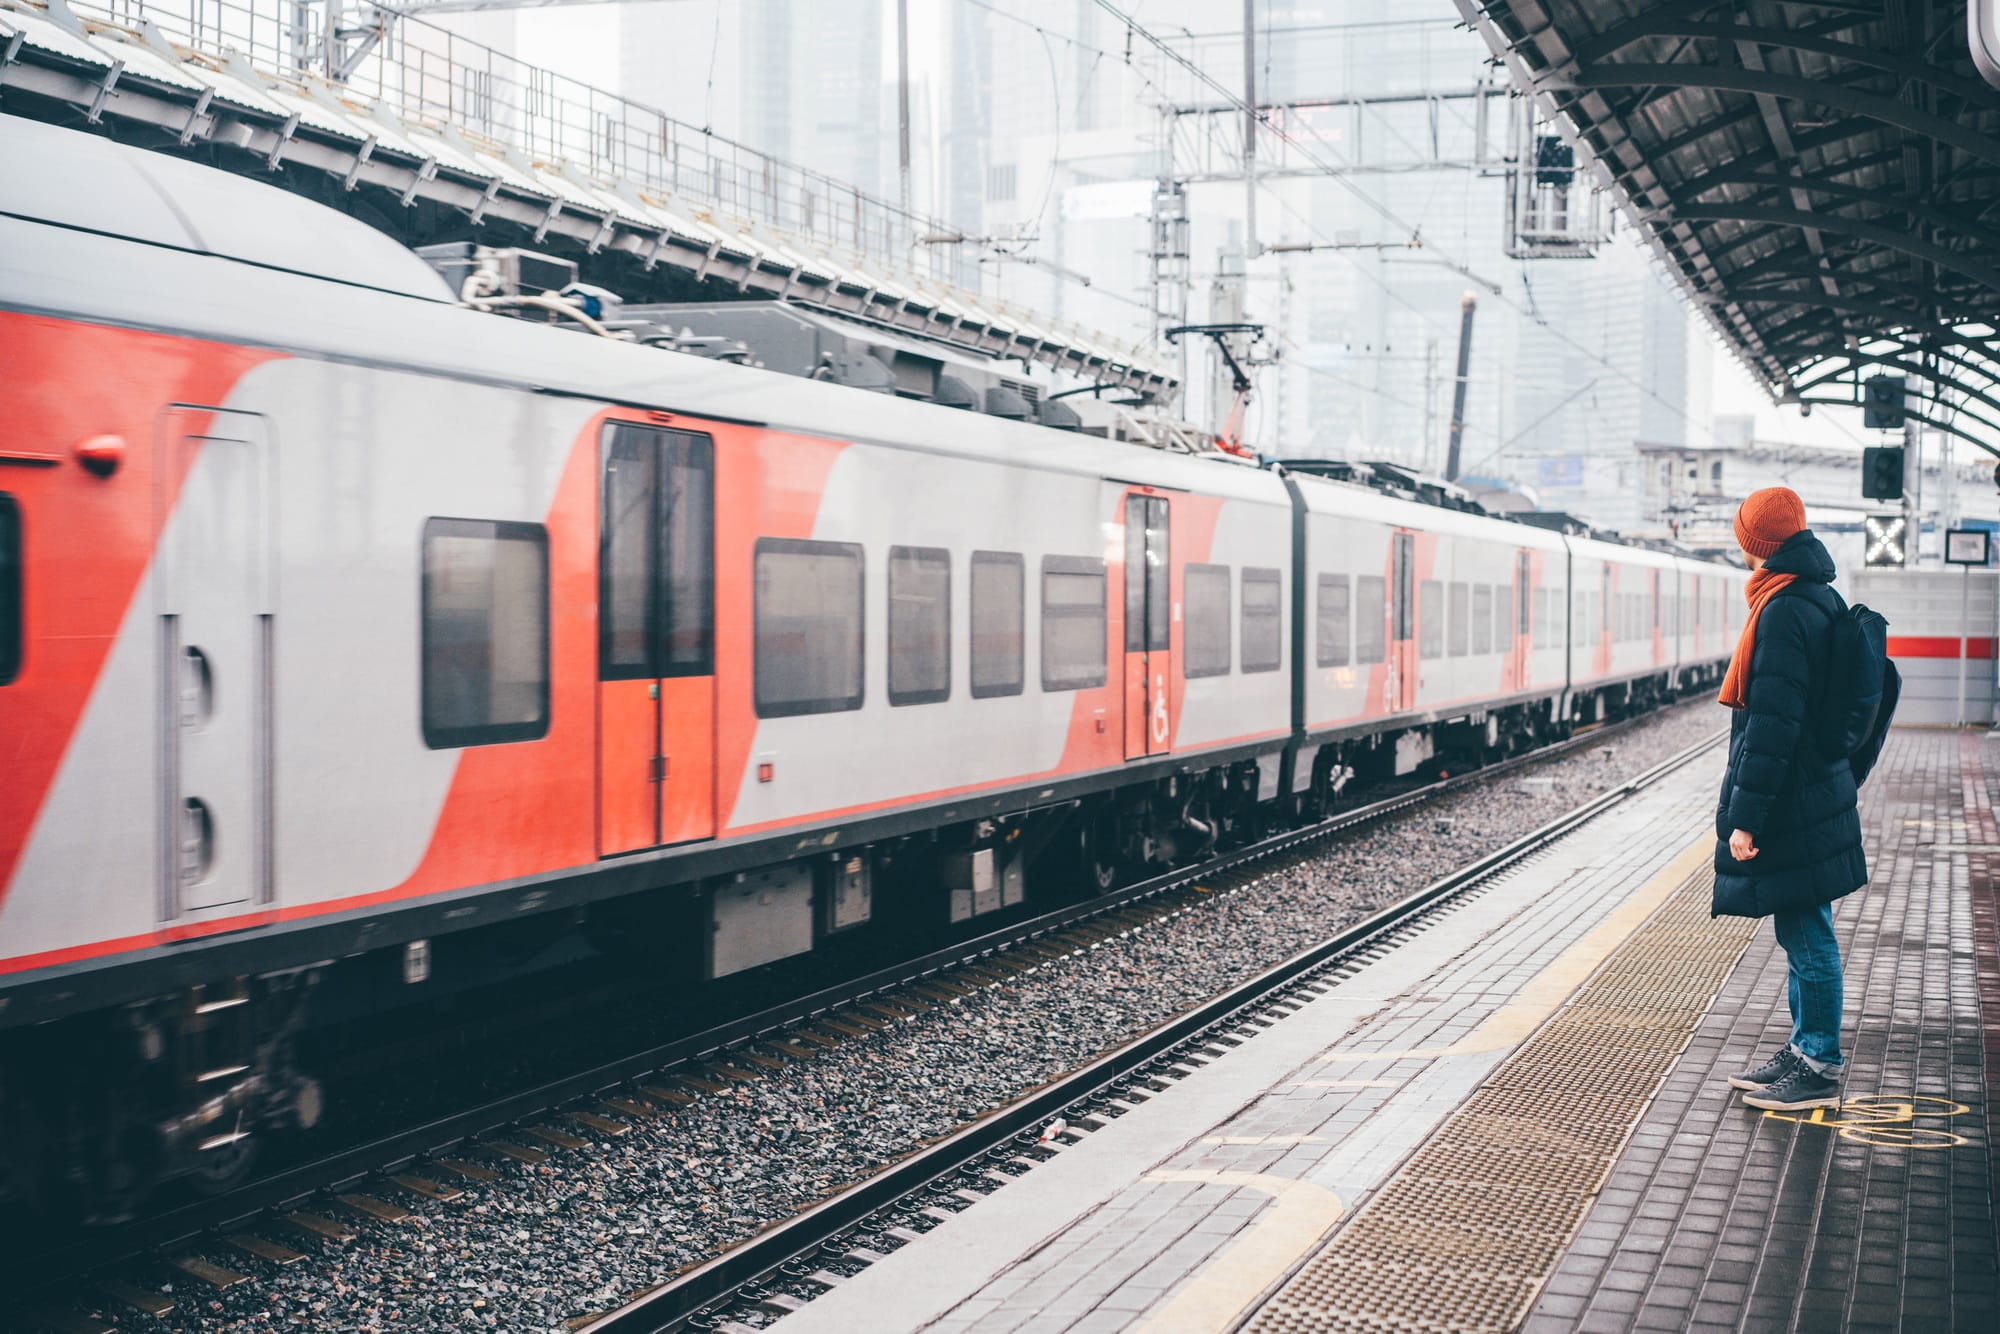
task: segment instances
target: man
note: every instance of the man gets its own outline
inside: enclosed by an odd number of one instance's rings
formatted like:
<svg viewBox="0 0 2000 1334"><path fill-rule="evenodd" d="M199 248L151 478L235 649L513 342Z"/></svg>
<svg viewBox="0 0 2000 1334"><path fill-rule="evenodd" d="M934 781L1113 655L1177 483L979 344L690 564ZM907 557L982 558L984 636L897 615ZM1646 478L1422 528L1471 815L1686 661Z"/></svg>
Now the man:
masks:
<svg viewBox="0 0 2000 1334"><path fill-rule="evenodd" d="M1776 487L1752 493L1736 513L1735 534L1753 573L1746 590L1749 612L1723 683L1720 700L1733 710L1728 761L1717 814L1713 915L1772 916L1777 939L1787 953L1791 1040L1768 1063L1729 1079L1751 1107L1782 1111L1839 1105L1844 1060L1839 1037L1843 999L1841 964L1832 918L1832 902L1867 883L1854 776L1845 755L1823 755L1814 727L1835 618L1845 614L1845 604L1830 586L1836 569L1825 547L1806 527L1803 502L1790 488Z"/></svg>

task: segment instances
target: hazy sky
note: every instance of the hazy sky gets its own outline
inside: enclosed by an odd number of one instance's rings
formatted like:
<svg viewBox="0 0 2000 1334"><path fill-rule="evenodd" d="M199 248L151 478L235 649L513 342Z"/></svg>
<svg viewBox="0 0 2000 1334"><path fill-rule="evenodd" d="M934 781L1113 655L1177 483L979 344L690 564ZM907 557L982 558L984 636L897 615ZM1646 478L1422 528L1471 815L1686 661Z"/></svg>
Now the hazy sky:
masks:
<svg viewBox="0 0 2000 1334"><path fill-rule="evenodd" d="M1780 408L1725 351L1703 320L1694 323L1711 363L1711 411L1717 415L1755 415L1758 439L1851 447L1874 442L1861 426L1859 409L1816 408L1811 416L1803 419L1795 408ZM609 54L617 49L619 4L520 11L516 55L564 74L615 91L618 61ZM912 78L921 82L940 61L942 4L935 0L913 0L910 7ZM686 7L692 29L706 31L714 7L733 0L652 0ZM892 27L884 35L893 41Z"/></svg>

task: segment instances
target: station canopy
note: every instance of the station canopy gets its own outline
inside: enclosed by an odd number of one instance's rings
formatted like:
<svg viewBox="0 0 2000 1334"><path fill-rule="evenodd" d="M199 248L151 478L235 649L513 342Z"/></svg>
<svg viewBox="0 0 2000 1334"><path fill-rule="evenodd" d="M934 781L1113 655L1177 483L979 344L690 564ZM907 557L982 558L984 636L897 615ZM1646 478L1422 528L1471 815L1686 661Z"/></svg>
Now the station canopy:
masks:
<svg viewBox="0 0 2000 1334"><path fill-rule="evenodd" d="M1875 374L1909 376L1911 416L2000 454L2000 93L1981 81L1967 48L1965 3L1904 0L1456 0L1465 17L1582 153L1738 356L1785 402L1859 403L1862 382Z"/></svg>

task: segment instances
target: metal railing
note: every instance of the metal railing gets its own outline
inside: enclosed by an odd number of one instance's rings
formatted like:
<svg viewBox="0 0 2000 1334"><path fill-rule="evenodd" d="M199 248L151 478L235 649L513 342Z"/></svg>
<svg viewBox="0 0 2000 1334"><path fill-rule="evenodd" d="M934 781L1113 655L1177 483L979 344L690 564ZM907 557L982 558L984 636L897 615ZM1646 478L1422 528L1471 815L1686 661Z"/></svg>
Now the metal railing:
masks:
<svg viewBox="0 0 2000 1334"><path fill-rule="evenodd" d="M536 162L562 161L605 181L625 180L724 221L770 229L826 252L884 264L897 275L959 282L966 275L949 248L919 245L920 238L951 231L945 225L839 180L675 120L651 107L533 64L424 20L368 5L330 5L321 0L79 0L70 7L79 17L135 29L148 22L172 43L218 58L234 52L269 77L337 82L351 100L385 103L405 120L454 128L517 150Z"/></svg>

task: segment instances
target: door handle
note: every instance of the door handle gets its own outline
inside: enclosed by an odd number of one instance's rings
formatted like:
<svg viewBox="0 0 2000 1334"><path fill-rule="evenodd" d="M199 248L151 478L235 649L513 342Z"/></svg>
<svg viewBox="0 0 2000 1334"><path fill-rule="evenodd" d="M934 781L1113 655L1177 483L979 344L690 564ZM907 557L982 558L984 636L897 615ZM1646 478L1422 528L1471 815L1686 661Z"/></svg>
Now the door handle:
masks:
<svg viewBox="0 0 2000 1334"><path fill-rule="evenodd" d="M658 782L664 782L667 776L669 767L669 756L654 756L651 761L651 781Z"/></svg>

